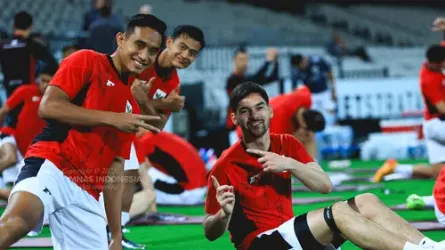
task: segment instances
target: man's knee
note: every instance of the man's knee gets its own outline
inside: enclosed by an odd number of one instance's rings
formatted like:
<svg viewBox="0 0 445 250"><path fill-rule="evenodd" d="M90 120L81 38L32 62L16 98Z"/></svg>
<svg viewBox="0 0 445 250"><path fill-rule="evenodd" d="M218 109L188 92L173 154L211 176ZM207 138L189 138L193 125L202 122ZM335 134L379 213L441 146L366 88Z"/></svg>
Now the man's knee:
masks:
<svg viewBox="0 0 445 250"><path fill-rule="evenodd" d="M363 194L357 195L357 196L349 200L348 199L348 204L357 212L358 212L362 215L367 218L371 218L374 216L378 215L379 211L375 209L376 205L381 205L382 203L380 199L375 195L371 193L365 193Z"/></svg>
<svg viewBox="0 0 445 250"><path fill-rule="evenodd" d="M432 170L433 178L436 179L439 175L441 171L445 164L445 163L436 163L431 166Z"/></svg>
<svg viewBox="0 0 445 250"><path fill-rule="evenodd" d="M348 212L351 209L347 203L343 202L337 202L331 206L324 209L324 217L325 221L330 229L333 233L341 233L339 229L339 225L341 225L346 217Z"/></svg>

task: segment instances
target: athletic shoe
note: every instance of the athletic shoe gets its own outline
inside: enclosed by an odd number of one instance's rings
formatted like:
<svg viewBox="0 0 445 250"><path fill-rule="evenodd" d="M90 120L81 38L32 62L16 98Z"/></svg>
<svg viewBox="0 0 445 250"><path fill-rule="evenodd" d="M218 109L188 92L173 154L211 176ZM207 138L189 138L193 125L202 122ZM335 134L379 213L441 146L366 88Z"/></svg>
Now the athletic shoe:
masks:
<svg viewBox="0 0 445 250"><path fill-rule="evenodd" d="M406 200L406 204L408 209L411 210L423 210L425 207L425 203L423 199L423 198L416 194L410 194Z"/></svg>
<svg viewBox="0 0 445 250"><path fill-rule="evenodd" d="M146 249L146 246L142 244L139 244L129 240L123 235L122 238L122 247L125 249Z"/></svg>
<svg viewBox="0 0 445 250"><path fill-rule="evenodd" d="M122 233L122 245L123 249L146 249L146 245L140 244L135 243L127 239L124 235L124 233ZM107 230L107 234L108 242L112 241L111 240L111 234L109 230L109 229L108 225L106 228ZM122 231L124 231L124 228L122 228Z"/></svg>
<svg viewBox="0 0 445 250"><path fill-rule="evenodd" d="M382 181L384 176L391 174L395 171L394 170L398 164L399 163L395 160L393 159L389 159L378 169L373 178L373 182L376 183L380 182Z"/></svg>

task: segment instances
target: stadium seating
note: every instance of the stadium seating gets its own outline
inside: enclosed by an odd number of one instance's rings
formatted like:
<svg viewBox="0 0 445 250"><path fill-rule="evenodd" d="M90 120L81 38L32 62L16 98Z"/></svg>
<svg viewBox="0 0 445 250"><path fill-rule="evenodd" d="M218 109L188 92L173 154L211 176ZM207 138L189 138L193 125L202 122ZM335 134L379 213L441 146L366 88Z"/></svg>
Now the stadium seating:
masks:
<svg viewBox="0 0 445 250"><path fill-rule="evenodd" d="M380 43L384 43L384 41L379 41L382 37L389 36L392 44L404 46L409 45L423 45L427 43L431 43L438 42L441 36L430 31L431 24L435 17L444 15L439 9L429 8L417 8L394 6L354 5L347 7L340 7L333 5L324 4L322 5L311 5L308 9L308 16L312 16L316 14L323 16L327 19L327 23L332 25L340 21L345 22L351 32L355 30L368 30L370 34L370 41Z"/></svg>

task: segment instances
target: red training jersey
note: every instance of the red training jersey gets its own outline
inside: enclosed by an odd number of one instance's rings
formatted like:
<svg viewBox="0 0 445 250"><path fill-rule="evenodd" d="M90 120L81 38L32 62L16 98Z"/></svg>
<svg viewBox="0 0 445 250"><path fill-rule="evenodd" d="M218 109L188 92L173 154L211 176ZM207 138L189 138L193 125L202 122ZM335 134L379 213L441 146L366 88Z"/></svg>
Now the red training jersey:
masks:
<svg viewBox="0 0 445 250"><path fill-rule="evenodd" d="M424 115L424 119L428 120L442 116L439 112L435 106L439 101L445 101L445 78L442 72L438 71L432 71L426 67L426 62L422 67L420 73L420 86L424 101L425 105Z"/></svg>
<svg viewBox="0 0 445 250"><path fill-rule="evenodd" d="M39 106L42 96L42 94L37 84L23 85L16 89L12 94L6 101L6 105L10 110L22 105L18 118L15 131L15 137L17 144L18 148L22 155L25 155L27 149L36 135L40 133L45 125L45 121L38 116L38 110Z"/></svg>
<svg viewBox="0 0 445 250"><path fill-rule="evenodd" d="M437 206L440 211L445 214L445 167L443 167L437 179L436 180L435 185L433 191L433 193L435 200Z"/></svg>
<svg viewBox="0 0 445 250"><path fill-rule="evenodd" d="M270 122L270 133L281 134L293 134L296 130L294 119L296 113L298 109L303 108L309 109L312 103L311 92L306 86L302 86L292 92L287 94L280 95L271 99L269 103L273 111L273 116ZM242 130L238 125L237 130L238 137L241 138L242 136Z"/></svg>
<svg viewBox="0 0 445 250"><path fill-rule="evenodd" d="M294 216L292 208L291 175L288 171L280 174L262 172L263 166L258 162L258 158L246 152L244 147L241 142L237 142L228 149L224 151L220 159L218 159L209 174L208 183L208 193L205 204L205 213L214 215L221 209L216 197L216 190L210 177L213 175L221 185L230 185L234 187L236 200L229 228L231 235L231 239L237 249L247 250L255 237L260 233L277 227ZM282 134L270 134L271 143L269 151L292 158L300 162L305 163L314 162L300 142L290 135Z"/></svg>
<svg viewBox="0 0 445 250"><path fill-rule="evenodd" d="M118 156L129 159L131 144L134 134L123 133L111 126L89 127L73 127L54 120L49 120L47 125L35 139L28 149L26 157L37 157L47 159L54 163L66 176L97 199L102 191L109 168L114 158ZM134 100L126 79L122 80L110 57L90 50L81 50L63 60L58 70L49 85L56 86L65 92L73 103L86 109L92 109L119 113L128 112L133 112Z"/></svg>
<svg viewBox="0 0 445 250"><path fill-rule="evenodd" d="M207 183L206 178L206 169L204 163L195 147L179 136L171 133L162 132L157 134L148 133L136 140L135 145L138 155L139 163L145 162L145 157L147 157L155 168L176 179L179 185L186 190L190 190L198 188L205 187Z"/></svg>
<svg viewBox="0 0 445 250"><path fill-rule="evenodd" d="M148 96L151 100L166 98L173 90L178 89L178 93L179 91L180 81L179 77L175 68L172 69L167 77L163 79L159 75L157 71L157 60L155 64L144 71L140 75L139 73L138 79L148 82L152 77L155 77L154 83L152 85L149 91ZM172 112L169 110L163 110L164 114L169 114ZM129 79L131 83L135 79Z"/></svg>

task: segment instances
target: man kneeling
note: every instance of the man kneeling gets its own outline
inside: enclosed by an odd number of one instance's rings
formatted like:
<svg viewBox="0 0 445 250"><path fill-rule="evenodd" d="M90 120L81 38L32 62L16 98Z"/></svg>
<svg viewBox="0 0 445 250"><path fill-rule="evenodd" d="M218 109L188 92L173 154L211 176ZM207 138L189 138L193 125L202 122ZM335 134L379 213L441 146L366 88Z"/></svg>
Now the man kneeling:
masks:
<svg viewBox="0 0 445 250"><path fill-rule="evenodd" d="M322 193L329 193L332 189L329 177L309 155L302 144L290 135L269 134L270 119L273 115L267 94L261 86L249 82L240 85L233 90L230 99L230 104L233 111L231 115L233 121L242 128L243 140L238 142L225 151L209 173L208 186L209 190L205 206L207 216L203 223L206 238L212 241L223 235L228 228L232 241L237 249L247 250L260 249L273 249L322 250L331 244L336 248L348 239L363 249L405 250L426 249L445 249L445 242L437 243L427 238L388 208L373 194L363 194L344 202L339 202L327 208L317 210L295 217L292 210L291 176L297 178L310 189Z"/></svg>

